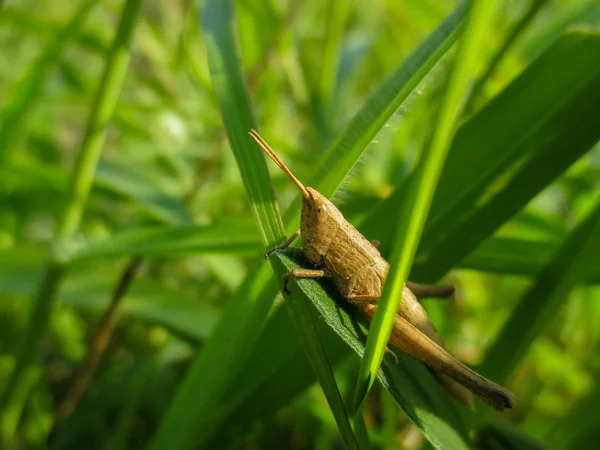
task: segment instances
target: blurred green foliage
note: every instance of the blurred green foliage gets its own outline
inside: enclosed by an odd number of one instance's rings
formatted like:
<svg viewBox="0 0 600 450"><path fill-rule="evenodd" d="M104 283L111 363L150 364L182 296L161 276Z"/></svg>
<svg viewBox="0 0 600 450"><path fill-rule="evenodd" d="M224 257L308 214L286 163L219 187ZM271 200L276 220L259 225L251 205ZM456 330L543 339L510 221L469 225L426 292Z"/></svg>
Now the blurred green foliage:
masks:
<svg viewBox="0 0 600 450"><path fill-rule="evenodd" d="M348 219L389 256L412 168L430 138L456 53L452 48L430 71L426 61L412 58L409 69L404 64L458 5L448 0L358 2L338 0L200 1L143 2L134 22L132 45L122 47L123 85L102 78L114 57L115 35L131 1L24 1L0 3L0 321L0 393L8 386L25 336L36 336L33 357L18 378L20 390L3 394L11 400L0 406L0 448L93 449L178 448L342 448L346 431L337 423L305 354L287 310L274 298L280 284L261 252L283 235L274 198L275 191L288 234L298 227L297 191L273 165L271 179L261 153L245 135L256 126L300 179L332 196ZM499 415L479 405L476 414L454 403L409 357L385 372L370 397L364 414L372 445L382 448L594 448L600 418L597 413L600 371L600 269L598 112L600 96L600 7L595 0L506 0L498 7L475 75L475 90L464 98L467 107L444 166L410 275L415 280L435 282L442 278L458 287L453 302L425 301L425 306L452 353L517 393L517 408ZM327 287L308 281L294 295L292 311L308 311L345 403L351 400L359 365L360 339L343 331L352 324L346 311L337 313ZM57 428L57 408L65 398L125 270L137 256L144 262L124 289L114 331L96 372L70 419ZM94 178L77 232L55 245L66 204L79 199L71 188L86 129L103 135L100 162L90 164ZM48 283L49 272L57 289L48 295L49 313L37 318L33 301ZM100 107L100 125L92 113L106 90L117 96L114 111ZM277 274L297 263L282 256L271 261ZM458 21L450 23L450 37L459 29ZM59 259L60 273L47 271ZM447 49L438 41L439 58Z"/></svg>

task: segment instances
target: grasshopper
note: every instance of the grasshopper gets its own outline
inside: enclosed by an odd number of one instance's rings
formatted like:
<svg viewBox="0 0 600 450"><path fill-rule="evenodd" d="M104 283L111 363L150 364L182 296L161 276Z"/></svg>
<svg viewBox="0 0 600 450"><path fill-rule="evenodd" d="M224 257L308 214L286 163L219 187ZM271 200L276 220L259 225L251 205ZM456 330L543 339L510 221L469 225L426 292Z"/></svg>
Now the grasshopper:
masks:
<svg viewBox="0 0 600 450"><path fill-rule="evenodd" d="M261 136L252 129L249 134L261 148L293 182L302 193L301 228L282 244L268 251L265 257L274 251L286 248L300 235L304 253L318 269L294 269L283 276L283 290L288 294L287 283L290 278L331 278L340 294L359 309L370 321L377 308L377 303L389 270L389 265L372 242L368 240L351 224L344 217L331 201L314 189L303 185L286 166ZM441 338L411 289L421 296L445 296L454 292L451 287L423 286L407 282L403 290L403 297L396 315L389 343L425 364L442 386L462 403L472 406L471 392L477 395L486 403L500 411L514 406L515 398L513 393L476 373L455 358L445 349Z"/></svg>

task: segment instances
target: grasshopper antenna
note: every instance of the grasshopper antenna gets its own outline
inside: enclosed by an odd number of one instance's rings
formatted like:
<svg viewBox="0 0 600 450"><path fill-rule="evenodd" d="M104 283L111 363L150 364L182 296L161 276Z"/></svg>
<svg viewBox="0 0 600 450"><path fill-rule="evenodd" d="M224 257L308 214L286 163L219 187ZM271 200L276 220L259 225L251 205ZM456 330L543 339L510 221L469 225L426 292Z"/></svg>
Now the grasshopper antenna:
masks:
<svg viewBox="0 0 600 450"><path fill-rule="evenodd" d="M258 145L282 170L300 190L304 197L308 198L309 194L304 185L298 180L281 160L275 153L274 151L258 133L258 132L252 129L249 134L255 141Z"/></svg>

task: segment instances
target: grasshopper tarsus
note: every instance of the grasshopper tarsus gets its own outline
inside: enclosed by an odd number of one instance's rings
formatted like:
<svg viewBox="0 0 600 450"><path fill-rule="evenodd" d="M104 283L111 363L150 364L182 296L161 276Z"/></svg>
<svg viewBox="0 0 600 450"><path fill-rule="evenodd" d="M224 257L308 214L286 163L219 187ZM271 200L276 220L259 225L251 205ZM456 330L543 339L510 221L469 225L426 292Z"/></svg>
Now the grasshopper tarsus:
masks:
<svg viewBox="0 0 600 450"><path fill-rule="evenodd" d="M396 365L400 363L398 355L394 352L388 347L386 345L385 349L385 353L391 356L394 360Z"/></svg>
<svg viewBox="0 0 600 450"><path fill-rule="evenodd" d="M290 295L291 293L292 292L288 289L287 284L288 280L285 280L283 284L283 291L286 295Z"/></svg>

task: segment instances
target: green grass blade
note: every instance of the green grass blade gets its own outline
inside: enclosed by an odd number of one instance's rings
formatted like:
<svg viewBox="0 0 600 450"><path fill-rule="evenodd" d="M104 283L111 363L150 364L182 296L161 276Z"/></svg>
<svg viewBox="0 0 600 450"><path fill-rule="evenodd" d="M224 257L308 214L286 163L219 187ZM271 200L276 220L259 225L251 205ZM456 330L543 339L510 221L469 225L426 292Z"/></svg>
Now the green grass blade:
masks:
<svg viewBox="0 0 600 450"><path fill-rule="evenodd" d="M423 432L436 449L454 449L469 448L466 442L464 425L460 422L452 400L433 379L422 365L406 355L398 352L399 364L391 357L385 358L384 363L378 370L377 378L390 393L396 402ZM349 303L338 294L332 286L325 282L325 288L317 280L291 280L289 285L292 295L304 297L310 301L319 317L328 325L325 329L318 329L326 342L333 337L341 338L356 354L363 356L365 349L365 337L364 332L357 322L356 312L351 307ZM271 255L280 273L309 265L300 250L291 249ZM329 337L326 328L336 334Z"/></svg>
<svg viewBox="0 0 600 450"><path fill-rule="evenodd" d="M321 386L326 397L343 439L348 449L370 449L370 444L366 435L355 433L351 424L348 413L335 380L331 366L314 323L314 318L308 305L308 301L304 296L293 293L285 296L285 303L289 311L290 316L295 327L305 353ZM274 264L276 273L281 277L291 269L283 265Z"/></svg>
<svg viewBox="0 0 600 450"><path fill-rule="evenodd" d="M229 1L222 2L207 0L200 3L200 13L203 34L208 54L213 86L218 98L225 127L230 145L233 152L252 207L259 224L262 240L266 248L272 248L285 238L267 166L264 157L248 134L250 130L256 128L250 106L250 102L240 68L235 40L234 26L233 3Z"/></svg>
<svg viewBox="0 0 600 450"><path fill-rule="evenodd" d="M30 320L13 370L3 392L0 407L3 415L14 415L14 410L20 406L13 403L12 393L19 391L18 386L34 358L36 348L50 316L57 288L64 272L64 247L77 231L86 202L105 137L106 126L113 112L119 92L129 64L129 49L133 31L140 7L140 0L128 0L124 7L116 35L96 96L76 164L66 206L55 234L51 257L34 300L30 315ZM13 430L6 432L9 440Z"/></svg>
<svg viewBox="0 0 600 450"><path fill-rule="evenodd" d="M480 369L481 373L502 382L506 380L524 356L534 340L544 329L564 304L570 290L582 281L600 252L600 201L589 215L568 237L549 263L540 272L534 285L530 288L511 315L493 344L488 351Z"/></svg>
<svg viewBox="0 0 600 450"><path fill-rule="evenodd" d="M3 163L7 156L13 149L17 141L22 135L26 125L28 116L36 102L41 97L41 91L45 84L46 79L60 59L60 55L67 44L76 38L85 22L92 7L96 4L96 0L84 0L78 8L68 25L58 32L41 54L31 65L20 82L12 97L3 111L3 120L0 126L0 163Z"/></svg>
<svg viewBox="0 0 600 450"><path fill-rule="evenodd" d="M484 37L494 9L490 2L482 1L474 1L470 9L465 33L461 41L457 58L432 136L431 144L421 157L419 173L414 200L406 203L400 214L400 226L397 233L390 263L390 271L373 320L359 374L354 400L355 411L360 411L374 380L390 335L394 318L402 295L402 290L418 245L433 198L434 193L450 146L456 124L461 112L465 92L483 46Z"/></svg>
<svg viewBox="0 0 600 450"><path fill-rule="evenodd" d="M283 240L283 231L263 153L249 140L248 131L255 128L243 79L238 63L237 51L233 38L233 3L213 2L204 2L201 7L201 15L214 85L221 108L224 124L249 197L259 223L265 247L271 247ZM171 448L185 448L197 445L196 435L201 427L191 424L194 429L182 431L178 429L175 443L168 417L180 417L180 409L187 409L186 414L190 414L186 404L192 398L195 402L193 417L202 421L202 413L211 409L211 403L227 386L227 378L221 375L219 380L208 386L197 377L189 376L168 416L152 445L165 447L160 443L168 439ZM359 448L340 397L331 371L327 369L327 362L318 347L318 337L303 325L311 319L302 309L297 309L293 319L300 321L297 327L305 343L316 371L339 424L341 433L352 448ZM225 370L232 376L236 371L231 369L232 361L242 361L253 339L251 335L257 335L267 310L260 305L253 308L254 314L249 315L243 328L237 335L237 342L231 335L225 338L230 349L228 358L221 358ZM196 389L194 385L205 391L210 391L209 395L198 396L190 395L190 390ZM213 338L215 347L222 347L218 340ZM212 360L212 371L219 372ZM195 368L204 362L200 357ZM365 449L369 443L359 446ZM273 296L264 296L267 300ZM239 311L234 313L239 317Z"/></svg>

